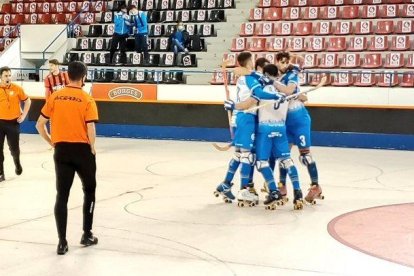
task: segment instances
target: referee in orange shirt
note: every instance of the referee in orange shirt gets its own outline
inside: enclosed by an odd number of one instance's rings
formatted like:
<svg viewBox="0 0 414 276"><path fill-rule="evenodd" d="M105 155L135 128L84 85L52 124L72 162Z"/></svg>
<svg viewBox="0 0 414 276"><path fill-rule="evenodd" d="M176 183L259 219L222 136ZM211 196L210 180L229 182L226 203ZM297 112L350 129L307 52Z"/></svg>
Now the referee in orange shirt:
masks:
<svg viewBox="0 0 414 276"><path fill-rule="evenodd" d="M59 240L56 254L63 255L68 251L68 245L66 239L67 217L67 204L71 187L74 179L75 171L81 179L84 194L83 215L83 234L80 243L86 246L97 244L99 240L91 233L95 203L96 178L95 141L96 134L95 129L95 124L98 120L98 115L96 103L82 88L86 79L87 69L84 63L76 61L68 64L68 72L70 83L64 88L53 93L42 109L36 127L42 138L55 148L54 155L57 196L54 210ZM51 135L47 132L46 124L50 118L51 124Z"/></svg>
<svg viewBox="0 0 414 276"><path fill-rule="evenodd" d="M0 182L5 181L4 168L3 164L4 162L4 153L3 151L5 138L7 138L8 145L15 164L15 173L18 175L22 174L23 170L20 161L20 149L19 145L20 123L23 122L27 115L30 108L31 102L30 98L24 92L23 88L11 82L12 75L10 67L0 67L0 74L1 78L0 85L0 158ZM21 110L20 102L24 102L23 113Z"/></svg>

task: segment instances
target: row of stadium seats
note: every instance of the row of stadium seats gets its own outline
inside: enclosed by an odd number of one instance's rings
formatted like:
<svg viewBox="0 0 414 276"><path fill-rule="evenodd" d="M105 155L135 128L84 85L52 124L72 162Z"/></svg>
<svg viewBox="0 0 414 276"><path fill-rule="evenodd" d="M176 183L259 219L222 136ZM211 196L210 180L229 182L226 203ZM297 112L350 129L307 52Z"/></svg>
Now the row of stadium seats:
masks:
<svg viewBox="0 0 414 276"><path fill-rule="evenodd" d="M396 18L399 17L414 17L414 4L405 4L399 5L393 4L395 5L374 5L352 6L345 6L341 7L335 6L309 7L267 8L255 8L250 10L249 21L259 21L266 20L264 21L295 20L314 20L321 19L319 20L354 19Z"/></svg>
<svg viewBox="0 0 414 276"><path fill-rule="evenodd" d="M134 66L153 67L197 67L197 62L195 54L182 54L180 53L176 55L170 52L161 54L153 53L149 54L149 60L145 63L141 53L126 53L127 57L126 63L124 64L121 63L121 58L120 53L115 53L114 58L114 63L111 63L109 59L109 53L105 52L91 53L93 52L78 53L73 51L66 54L64 58L63 64L67 64L72 61L76 61L79 60L89 65L104 66Z"/></svg>
<svg viewBox="0 0 414 276"><path fill-rule="evenodd" d="M412 0L259 0L258 7L284 7L293 6L297 7L302 6L300 7L307 6L325 6L329 5L331 6L354 5L370 5L389 4L393 4L412 3Z"/></svg>
<svg viewBox="0 0 414 276"><path fill-rule="evenodd" d="M47 14L38 14L34 13L32 14L0 14L0 25L6 25L29 24L68 24L76 18L75 23L78 24L91 24L96 21L96 17L98 13L82 13L77 17L78 13L69 13Z"/></svg>
<svg viewBox="0 0 414 276"><path fill-rule="evenodd" d="M308 39L301 37L297 37L286 39L282 37L257 38L252 38L248 40L245 38L235 38L232 42L231 51L235 52L248 51L256 52L271 51L280 51L288 48L294 52L314 52L327 51L331 52L354 51L384 51L388 50L395 51L407 51L412 49L412 43L414 37L401 35L399 36L377 36L379 35L368 38L363 36L341 37L332 37L328 38L320 37L312 37Z"/></svg>
<svg viewBox="0 0 414 276"><path fill-rule="evenodd" d="M100 12L105 11L107 6L105 1L100 0L96 1L86 1L54 2L33 2L25 3L21 2L13 3L7 3L2 5L1 9L1 13L11 13L15 14L34 13L59 13L86 12Z"/></svg>
<svg viewBox="0 0 414 276"><path fill-rule="evenodd" d="M326 85L339 86L357 86L366 87L370 86L391 87L399 85L401 87L414 87L414 73L410 72L403 73L401 77L394 72L384 72L378 73L366 71L362 71L358 73L342 72L328 74L328 80ZM317 85L320 81L321 77L327 74L321 73L311 73L305 71L301 77L301 85ZM213 74L212 79L210 83L216 85L220 85L224 84L223 71L217 70ZM229 84L234 85L236 84L236 78L231 71L228 75Z"/></svg>
<svg viewBox="0 0 414 276"><path fill-rule="evenodd" d="M240 36L269 36L273 35L286 36L292 35L299 36L318 35L316 36L337 35L351 35L388 34L412 34L414 30L414 20L409 19L407 20L384 20L373 22L372 20L355 22L345 21L339 21L335 23L325 21L311 22L303 22L294 24L287 22L273 22L243 23L240 30Z"/></svg>
<svg viewBox="0 0 414 276"><path fill-rule="evenodd" d="M325 53L320 55L308 53L304 54L304 63L302 66L306 68L360 68L379 69L377 68L407 68L414 69L414 53L410 52L405 57L403 53L390 53L386 54L376 53L362 55L358 53L359 54L346 53L342 55L341 59L337 53ZM237 54L233 53L224 55L223 59L229 60L228 66L229 68L237 66ZM255 58L264 57L274 64L276 53L271 53L269 54L261 53L253 56Z"/></svg>
<svg viewBox="0 0 414 276"><path fill-rule="evenodd" d="M185 79L182 71L162 71L148 70L142 71L127 69L117 69L119 70L97 68L99 69L90 70L88 71L87 80L89 82L105 82L128 83L142 83L165 84L176 84L185 83Z"/></svg>
<svg viewBox="0 0 414 276"><path fill-rule="evenodd" d="M112 39L97 38L91 39L93 38L78 38L76 46L73 50L80 51L101 51L110 50L111 44ZM148 39L148 48L149 52L154 51L163 52L170 51L170 42L169 38L158 38L156 39ZM195 42L195 38L190 38L188 50L192 52L206 51L205 44L205 39L200 39L201 44L196 46L202 46L200 50L198 47L193 47L193 43ZM135 42L134 38L128 38L126 44L126 51L135 51Z"/></svg>
<svg viewBox="0 0 414 276"><path fill-rule="evenodd" d="M235 7L234 0L129 0L127 3L127 6L134 5L140 9L148 11L153 10L171 10L194 9L227 9ZM119 3L126 3L125 1L115 1L113 9L114 11Z"/></svg>

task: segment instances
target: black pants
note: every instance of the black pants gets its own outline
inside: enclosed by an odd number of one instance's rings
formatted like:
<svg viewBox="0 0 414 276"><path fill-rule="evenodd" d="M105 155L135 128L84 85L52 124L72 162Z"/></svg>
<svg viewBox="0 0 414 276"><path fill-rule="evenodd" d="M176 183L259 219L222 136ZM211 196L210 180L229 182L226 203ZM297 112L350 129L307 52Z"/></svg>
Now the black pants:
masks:
<svg viewBox="0 0 414 276"><path fill-rule="evenodd" d="M108 62L112 63L114 54L117 50L119 45L120 54L121 54L120 58L120 62L122 63L126 63L126 41L129 36L128 34L121 35L121 34L114 33L112 38L110 52L110 61Z"/></svg>
<svg viewBox="0 0 414 276"><path fill-rule="evenodd" d="M135 34L135 51L138 53L143 53L144 63L147 63L149 59L148 48L148 35L146 34Z"/></svg>
<svg viewBox="0 0 414 276"><path fill-rule="evenodd" d="M93 217L95 202L96 178L96 162L95 157L91 152L90 145L85 143L57 143L55 146L54 158L56 175L56 185L57 193L55 207L55 217L59 239L63 240L66 239L67 215L67 204L71 187L73 183L75 172L77 173L81 180L84 194L83 215L83 231L88 232L92 229Z"/></svg>
<svg viewBox="0 0 414 276"><path fill-rule="evenodd" d="M4 144L5 138L7 138L7 142L12 156L15 164L20 164L20 151L19 142L20 128L20 124L15 120L0 120L0 174L4 174L4 169L3 165L4 161Z"/></svg>

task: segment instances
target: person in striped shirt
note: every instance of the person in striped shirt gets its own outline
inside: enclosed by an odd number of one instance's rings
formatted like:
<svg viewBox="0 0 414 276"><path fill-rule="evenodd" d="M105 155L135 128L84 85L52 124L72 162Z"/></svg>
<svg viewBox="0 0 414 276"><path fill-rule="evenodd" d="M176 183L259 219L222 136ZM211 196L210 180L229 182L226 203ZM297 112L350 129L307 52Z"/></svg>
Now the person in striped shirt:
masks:
<svg viewBox="0 0 414 276"><path fill-rule="evenodd" d="M59 61L56 59L52 59L50 60L49 61L49 69L50 73L48 74L44 80L45 90L45 98L48 99L52 93L66 86L69 82L69 78L67 72L64 72L60 71L59 66Z"/></svg>

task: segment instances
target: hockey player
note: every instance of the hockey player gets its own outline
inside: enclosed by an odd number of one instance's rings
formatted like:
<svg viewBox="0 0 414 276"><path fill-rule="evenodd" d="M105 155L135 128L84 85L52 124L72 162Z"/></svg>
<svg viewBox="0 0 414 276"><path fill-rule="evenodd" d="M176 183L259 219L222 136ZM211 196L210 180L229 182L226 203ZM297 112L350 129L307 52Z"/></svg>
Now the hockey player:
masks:
<svg viewBox="0 0 414 276"><path fill-rule="evenodd" d="M311 180L311 186L305 200L310 203L315 203L315 198L323 198L322 194L322 190L318 182L318 173L316 164L310 152L311 142L311 118L303 102L304 101L303 94L299 98L289 102L286 124L287 136L290 144L297 145L300 153L300 162L307 167ZM300 70L299 66L290 64L291 57L288 52L279 52L276 56L276 63L279 70L284 74L281 79L281 83L274 82L277 90L283 93L290 94L299 93L299 76ZM286 193L286 182L287 170L279 163L280 179L280 185L279 185L282 195Z"/></svg>

